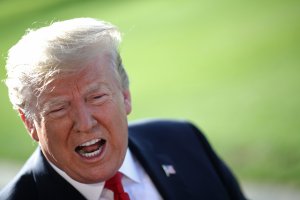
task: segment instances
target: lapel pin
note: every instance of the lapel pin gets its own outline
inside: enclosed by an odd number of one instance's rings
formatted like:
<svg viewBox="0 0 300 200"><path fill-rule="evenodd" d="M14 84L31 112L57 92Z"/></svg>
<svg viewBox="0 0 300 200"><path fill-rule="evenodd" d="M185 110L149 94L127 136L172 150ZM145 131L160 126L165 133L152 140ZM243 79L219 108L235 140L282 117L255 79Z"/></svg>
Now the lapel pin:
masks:
<svg viewBox="0 0 300 200"><path fill-rule="evenodd" d="M172 175L176 174L176 170L174 169L173 165L162 165L162 167L164 171L168 177L171 175Z"/></svg>

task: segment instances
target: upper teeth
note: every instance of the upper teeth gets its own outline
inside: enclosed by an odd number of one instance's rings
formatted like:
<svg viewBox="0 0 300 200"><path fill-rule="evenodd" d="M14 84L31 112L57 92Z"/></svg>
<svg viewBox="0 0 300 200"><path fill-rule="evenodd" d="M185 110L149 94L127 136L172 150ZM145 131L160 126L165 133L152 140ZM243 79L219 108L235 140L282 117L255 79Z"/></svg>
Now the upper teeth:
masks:
<svg viewBox="0 0 300 200"><path fill-rule="evenodd" d="M100 139L93 139L91 140L86 142L80 145L81 146L89 146L94 144L100 141Z"/></svg>

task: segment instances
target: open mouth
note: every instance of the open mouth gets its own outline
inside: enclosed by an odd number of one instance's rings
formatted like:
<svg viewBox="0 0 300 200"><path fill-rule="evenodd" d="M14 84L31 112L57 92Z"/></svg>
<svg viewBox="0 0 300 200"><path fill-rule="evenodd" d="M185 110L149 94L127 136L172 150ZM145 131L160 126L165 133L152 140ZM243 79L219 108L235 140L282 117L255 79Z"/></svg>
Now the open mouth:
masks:
<svg viewBox="0 0 300 200"><path fill-rule="evenodd" d="M100 155L101 152L106 142L106 140L102 139L93 139L91 140L86 142L76 147L75 150L77 153L83 157L88 158L96 157L96 156Z"/></svg>

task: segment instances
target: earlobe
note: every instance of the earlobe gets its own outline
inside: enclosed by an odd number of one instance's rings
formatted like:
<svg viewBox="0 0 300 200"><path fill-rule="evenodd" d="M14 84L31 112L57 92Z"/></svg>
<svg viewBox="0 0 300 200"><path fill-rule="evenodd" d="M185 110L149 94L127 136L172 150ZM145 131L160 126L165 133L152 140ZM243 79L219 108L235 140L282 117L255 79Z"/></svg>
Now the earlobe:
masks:
<svg viewBox="0 0 300 200"><path fill-rule="evenodd" d="M124 91L123 94L125 107L126 113L127 115L131 113L132 108L131 103L131 95L129 89L128 89Z"/></svg>
<svg viewBox="0 0 300 200"><path fill-rule="evenodd" d="M37 143L39 140L35 126L32 120L29 120L26 116L24 112L20 109L18 111L20 115L21 119L23 122L28 132L32 139L36 141Z"/></svg>

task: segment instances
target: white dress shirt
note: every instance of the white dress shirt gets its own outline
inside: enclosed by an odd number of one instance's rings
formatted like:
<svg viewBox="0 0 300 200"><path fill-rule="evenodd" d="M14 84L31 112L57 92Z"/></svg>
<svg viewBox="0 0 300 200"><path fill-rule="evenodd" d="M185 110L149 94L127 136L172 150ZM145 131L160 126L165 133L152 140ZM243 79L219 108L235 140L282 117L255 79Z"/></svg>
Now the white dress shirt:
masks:
<svg viewBox="0 0 300 200"><path fill-rule="evenodd" d="M122 181L123 186L125 191L128 193L131 200L141 200L139 199L148 200L161 200L162 198L148 175L138 161L134 157L131 153L129 149L127 149L126 155L123 163L119 171L123 174ZM58 168L50 162L50 164L58 174L59 174L75 188L88 200L113 200L113 192L104 188L104 182L97 183L91 184L86 184L76 181L70 177L63 171Z"/></svg>

